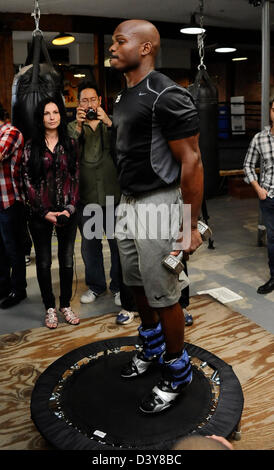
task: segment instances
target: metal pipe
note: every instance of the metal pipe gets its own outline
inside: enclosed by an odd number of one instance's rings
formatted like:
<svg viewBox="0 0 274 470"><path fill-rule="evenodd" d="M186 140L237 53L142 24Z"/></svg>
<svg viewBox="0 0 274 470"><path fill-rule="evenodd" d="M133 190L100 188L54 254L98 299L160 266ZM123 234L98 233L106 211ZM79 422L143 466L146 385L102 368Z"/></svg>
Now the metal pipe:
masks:
<svg viewBox="0 0 274 470"><path fill-rule="evenodd" d="M265 126L269 124L269 109L270 87L270 4L269 0L264 0L262 7L262 58L261 81L262 84L261 89L261 129L263 130ZM262 215L259 209L258 236L258 246L264 245L264 241L266 234L265 226L263 224ZM261 173L262 171L262 162L261 160L260 165Z"/></svg>
<svg viewBox="0 0 274 470"><path fill-rule="evenodd" d="M264 0L262 7L262 92L261 96L262 106L261 121L261 125L262 131L265 126L269 124L269 109L270 87L270 4L269 0Z"/></svg>

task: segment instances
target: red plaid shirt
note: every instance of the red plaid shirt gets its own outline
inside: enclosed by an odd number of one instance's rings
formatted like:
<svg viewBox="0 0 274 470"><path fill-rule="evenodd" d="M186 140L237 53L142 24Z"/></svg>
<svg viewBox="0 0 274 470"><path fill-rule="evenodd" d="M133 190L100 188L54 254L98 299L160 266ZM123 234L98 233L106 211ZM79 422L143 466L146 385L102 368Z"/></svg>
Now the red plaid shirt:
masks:
<svg viewBox="0 0 274 470"><path fill-rule="evenodd" d="M19 130L9 124L0 125L0 152L3 158L0 162L0 210L6 209L11 206L17 201L22 201L20 177L20 168L21 160L24 144L23 136Z"/></svg>

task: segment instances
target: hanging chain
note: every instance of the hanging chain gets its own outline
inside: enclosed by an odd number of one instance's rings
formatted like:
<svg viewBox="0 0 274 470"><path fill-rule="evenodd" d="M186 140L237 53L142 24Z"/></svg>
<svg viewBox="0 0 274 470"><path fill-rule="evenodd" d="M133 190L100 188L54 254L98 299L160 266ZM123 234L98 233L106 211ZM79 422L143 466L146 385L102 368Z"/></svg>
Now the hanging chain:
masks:
<svg viewBox="0 0 274 470"><path fill-rule="evenodd" d="M206 67L204 63L204 57L205 53L204 46L205 33L203 32L197 36L198 50L199 51L200 63L198 67L198 70L202 70L200 69L202 68L206 70ZM203 30L204 15L203 17L203 0L200 0L200 26Z"/></svg>
<svg viewBox="0 0 274 470"><path fill-rule="evenodd" d="M33 34L37 33L35 32L40 32L41 34L41 30L39 28L40 14L40 10L38 0L35 0L34 3L34 10L32 14L30 15L34 17L35 25L35 31L34 29Z"/></svg>

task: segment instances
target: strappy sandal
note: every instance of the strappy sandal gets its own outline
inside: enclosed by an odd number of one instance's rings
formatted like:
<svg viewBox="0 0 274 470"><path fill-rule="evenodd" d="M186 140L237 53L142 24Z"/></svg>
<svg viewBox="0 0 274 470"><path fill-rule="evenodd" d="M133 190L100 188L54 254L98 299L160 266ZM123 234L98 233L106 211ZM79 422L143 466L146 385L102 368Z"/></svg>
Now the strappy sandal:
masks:
<svg viewBox="0 0 274 470"><path fill-rule="evenodd" d="M57 328L58 324L58 320L57 313L55 308L50 308L46 311L45 322L45 326L49 328L49 329L53 329Z"/></svg>
<svg viewBox="0 0 274 470"><path fill-rule="evenodd" d="M70 306L69 307L61 308L60 307L60 312L63 314L66 321L68 323L72 325L77 325L80 323L80 319L79 318L72 310Z"/></svg>

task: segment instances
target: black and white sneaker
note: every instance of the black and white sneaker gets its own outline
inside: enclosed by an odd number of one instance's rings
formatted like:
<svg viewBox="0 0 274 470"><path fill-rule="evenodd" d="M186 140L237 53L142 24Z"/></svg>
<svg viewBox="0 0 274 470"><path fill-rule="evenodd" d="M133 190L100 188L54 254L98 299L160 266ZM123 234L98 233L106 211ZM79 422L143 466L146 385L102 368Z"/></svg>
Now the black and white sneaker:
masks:
<svg viewBox="0 0 274 470"><path fill-rule="evenodd" d="M144 398L140 405L140 410L145 413L159 413L172 406L177 398L178 398L184 389L192 382L192 377L189 382L180 385L175 388L173 388L171 380L162 380L153 388L151 392L148 396Z"/></svg>
<svg viewBox="0 0 274 470"><path fill-rule="evenodd" d="M138 314L137 312L129 311L122 309L117 315L116 319L116 323L120 325L126 325L130 323L134 320L134 316Z"/></svg>
<svg viewBox="0 0 274 470"><path fill-rule="evenodd" d="M135 354L129 363L122 368L121 372L121 376L127 378L135 377L144 374L153 363L158 362L159 358L156 356L151 357L153 358L145 358L145 357L142 351L140 351Z"/></svg>
<svg viewBox="0 0 274 470"><path fill-rule="evenodd" d="M181 357L167 362L161 357L159 362L163 365L163 377L159 382L152 390L148 396L143 399L140 405L140 410L145 413L159 413L172 406L183 391L192 381L192 369L187 352L184 350Z"/></svg>
<svg viewBox="0 0 274 470"><path fill-rule="evenodd" d="M147 370L153 363L158 362L161 356L165 350L165 343L161 325L159 322L155 327L156 328L144 329L142 325L138 329L140 338L143 344L143 349L135 354L131 360L128 364L124 366L121 372L121 376L129 378L144 374Z"/></svg>

